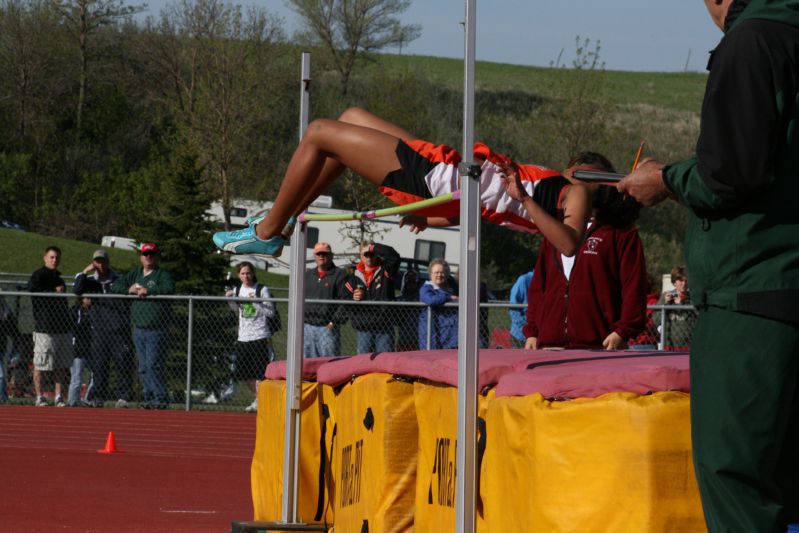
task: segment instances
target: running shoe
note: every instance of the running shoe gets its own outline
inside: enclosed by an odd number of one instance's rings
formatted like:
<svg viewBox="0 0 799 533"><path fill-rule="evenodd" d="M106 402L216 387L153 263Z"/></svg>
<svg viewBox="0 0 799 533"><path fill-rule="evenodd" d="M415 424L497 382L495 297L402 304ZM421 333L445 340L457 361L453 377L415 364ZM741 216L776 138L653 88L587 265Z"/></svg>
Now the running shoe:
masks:
<svg viewBox="0 0 799 533"><path fill-rule="evenodd" d="M57 396L55 399L54 404L56 407L66 407L66 404L61 396Z"/></svg>
<svg viewBox="0 0 799 533"><path fill-rule="evenodd" d="M128 401L124 399L118 399L115 405L115 408L121 409L129 407L128 406Z"/></svg>
<svg viewBox="0 0 799 533"><path fill-rule="evenodd" d="M297 217L291 216L288 220L284 227L281 231L281 235L286 239L290 239L294 231L297 221ZM262 213L261 215L253 216L247 218L246 223L248 225L258 225L261 221L265 219L266 215Z"/></svg>
<svg viewBox="0 0 799 533"><path fill-rule="evenodd" d="M44 396L39 396L34 404L38 407L44 406L48 406L48 402Z"/></svg>
<svg viewBox="0 0 799 533"><path fill-rule="evenodd" d="M250 404L250 405L245 408L245 412L252 413L258 412L257 411L257 407L258 407L257 403L257 399Z"/></svg>
<svg viewBox="0 0 799 533"><path fill-rule="evenodd" d="M266 255L274 257L279 257L286 242L283 236L277 235L265 240L257 237L255 230L256 224L252 223L246 228L239 230L227 232L218 232L214 234L213 239L215 244L219 249L236 254L251 254Z"/></svg>

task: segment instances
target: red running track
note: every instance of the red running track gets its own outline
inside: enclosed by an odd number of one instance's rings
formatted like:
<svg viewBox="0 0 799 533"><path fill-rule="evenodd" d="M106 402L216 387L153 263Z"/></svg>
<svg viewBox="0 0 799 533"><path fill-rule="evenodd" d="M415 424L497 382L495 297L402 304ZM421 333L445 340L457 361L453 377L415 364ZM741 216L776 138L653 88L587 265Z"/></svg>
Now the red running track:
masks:
<svg viewBox="0 0 799 533"><path fill-rule="evenodd" d="M178 532L229 531L232 520L251 520L253 515L250 485L250 469L255 437L255 418L252 414L143 410L0 406L0 532ZM117 448L125 453L100 455L110 431L114 432Z"/></svg>

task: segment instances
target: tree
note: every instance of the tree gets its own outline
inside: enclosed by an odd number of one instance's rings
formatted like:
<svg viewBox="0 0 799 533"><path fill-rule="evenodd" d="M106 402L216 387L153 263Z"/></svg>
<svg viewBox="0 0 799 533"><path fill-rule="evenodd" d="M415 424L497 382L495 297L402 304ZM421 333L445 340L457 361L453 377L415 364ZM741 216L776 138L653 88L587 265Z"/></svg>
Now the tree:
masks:
<svg viewBox="0 0 799 533"><path fill-rule="evenodd" d="M142 11L145 6L125 6L122 0L53 0L68 31L78 46L79 71L78 88L78 94L75 117L75 126L78 138L81 132L83 108L85 104L88 79L88 67L91 56L90 51L90 40L99 29Z"/></svg>
<svg viewBox="0 0 799 533"><path fill-rule="evenodd" d="M147 21L146 53L154 77L166 81L154 83L159 88L156 97L167 102L178 121L180 142L202 156L201 161L222 202L227 229L230 225L231 192L235 174L240 174L251 138L257 138L256 128L268 120L270 110L279 107L280 79L272 65L282 55L278 45L284 38L280 20L261 9L251 8L244 14L240 8L217 0L183 0L164 9L159 24Z"/></svg>
<svg viewBox="0 0 799 533"><path fill-rule="evenodd" d="M559 96L545 102L538 113L529 117L531 125L536 125L537 138L535 142L535 146L542 147L549 157L537 160L538 162L560 168L573 156L581 151L588 150L607 152L608 124L612 115L612 105L606 91L604 64L600 57L601 47L599 40L592 44L590 39L577 36L575 40L575 57L571 64L571 69L562 68L565 76L555 80L557 87L550 88L550 92Z"/></svg>
<svg viewBox="0 0 799 533"><path fill-rule="evenodd" d="M351 75L358 59L365 53L380 51L384 48L406 46L421 35L421 26L412 24L406 25L401 24L397 16L405 12L410 5L410 0L288 0L288 4L302 19L304 31L300 36L312 44L321 45L331 57L333 63L341 78L342 95L347 93Z"/></svg>
<svg viewBox="0 0 799 533"><path fill-rule="evenodd" d="M164 159L156 159L137 178L158 188L150 191L149 215L141 220L133 235L139 242L150 241L157 242L164 258L163 267L171 272L179 293L202 294L213 294L220 291L224 282L224 273L228 265L227 259L215 252L211 239L214 226L207 213L213 198L202 187L202 170L194 155L183 153Z"/></svg>
<svg viewBox="0 0 799 533"><path fill-rule="evenodd" d="M0 5L0 69L7 74L0 83L0 102L6 101L11 108L10 113L13 117L15 146L19 149L25 150L30 134L31 124L46 122L41 115L46 96L51 96L46 89L54 75L54 65L58 64L56 14L49 3L39 0L1 0Z"/></svg>

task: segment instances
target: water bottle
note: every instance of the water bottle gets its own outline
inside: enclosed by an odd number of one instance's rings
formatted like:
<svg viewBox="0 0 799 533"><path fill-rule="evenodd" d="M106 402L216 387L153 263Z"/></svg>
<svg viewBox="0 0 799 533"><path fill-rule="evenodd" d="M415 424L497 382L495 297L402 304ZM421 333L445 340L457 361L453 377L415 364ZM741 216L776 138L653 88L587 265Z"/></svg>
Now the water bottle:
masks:
<svg viewBox="0 0 799 533"><path fill-rule="evenodd" d="M232 273L228 272L226 276L226 283L224 289L227 294L228 291L232 291L234 290L234 286L232 282Z"/></svg>

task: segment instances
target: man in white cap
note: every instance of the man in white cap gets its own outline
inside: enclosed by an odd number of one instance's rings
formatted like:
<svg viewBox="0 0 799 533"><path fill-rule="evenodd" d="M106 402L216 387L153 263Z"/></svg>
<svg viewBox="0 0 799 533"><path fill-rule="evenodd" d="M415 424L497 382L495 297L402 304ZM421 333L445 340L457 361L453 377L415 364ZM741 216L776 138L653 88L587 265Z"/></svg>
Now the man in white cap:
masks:
<svg viewBox="0 0 799 533"><path fill-rule="evenodd" d="M312 303L305 306L304 327L304 354L307 358L340 355L340 325L346 321L346 310L339 305L331 304ZM305 288L305 300L330 300L349 299L345 289L345 284L348 278L348 274L333 263L332 249L329 243L319 242L314 245L314 255L316 266L306 271Z"/></svg>
<svg viewBox="0 0 799 533"><path fill-rule="evenodd" d="M116 407L125 408L132 396L132 354L126 303L116 299L106 298L93 298L91 309L91 337L89 355L87 363L92 375L82 406L101 407L104 401L113 399L108 388L110 363L113 359L116 370ZM110 266L110 261L107 251L99 249L92 254L92 261L75 278L73 290L76 295L101 294L112 294L112 284L120 277ZM79 394L83 364L76 362L73 366L68 402L70 406L79 404Z"/></svg>

